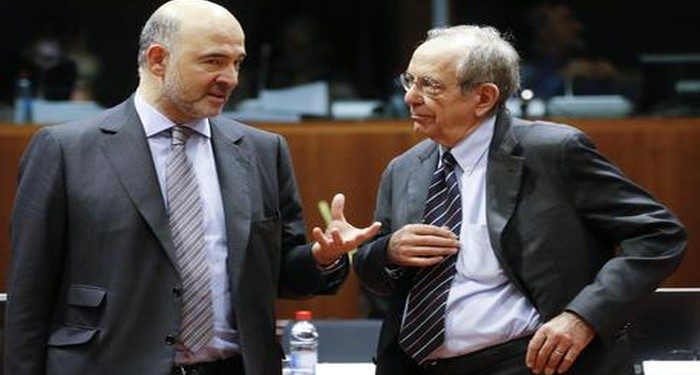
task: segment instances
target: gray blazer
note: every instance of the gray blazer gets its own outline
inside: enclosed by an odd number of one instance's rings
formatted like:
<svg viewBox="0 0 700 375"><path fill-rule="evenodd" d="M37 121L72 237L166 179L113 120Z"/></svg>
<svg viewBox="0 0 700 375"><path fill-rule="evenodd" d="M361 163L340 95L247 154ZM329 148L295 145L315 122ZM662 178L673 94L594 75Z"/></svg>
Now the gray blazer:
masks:
<svg viewBox="0 0 700 375"><path fill-rule="evenodd" d="M144 131L134 107L132 98L92 119L41 129L33 138L21 162L19 182L12 219L12 264L6 320L6 373L14 375L35 374L169 374L175 351L171 338L177 336L180 322L180 283L167 216ZM228 242L227 265L236 324L247 374L280 374L282 351L275 339L275 300L276 296L298 298L335 291L347 275L348 267L328 276L319 271L307 244L300 200L286 144L281 136L258 130L225 118L212 118L211 122L213 150L222 194Z"/></svg>
<svg viewBox="0 0 700 375"><path fill-rule="evenodd" d="M489 149L486 184L487 222L491 244L501 265L512 282L537 308L543 320L547 321L566 309L577 313L593 326L598 336L579 358L570 373L593 374L618 374L629 365L631 353L626 333L628 320L638 302L650 294L679 264L686 245L686 231L673 215L645 191L630 181L597 151L592 143L583 133L566 125L518 120L501 111L497 117L494 137ZM396 343L402 311L414 271L409 269L397 280L386 273L386 246L392 233L408 223L421 223L431 174L437 164L438 145L427 139L394 159L384 172L377 199L375 219L383 223L382 232L373 240L360 248L354 259L354 267L360 279L374 292L392 297L392 313L384 322L377 353L378 374L410 373L411 364Z"/></svg>

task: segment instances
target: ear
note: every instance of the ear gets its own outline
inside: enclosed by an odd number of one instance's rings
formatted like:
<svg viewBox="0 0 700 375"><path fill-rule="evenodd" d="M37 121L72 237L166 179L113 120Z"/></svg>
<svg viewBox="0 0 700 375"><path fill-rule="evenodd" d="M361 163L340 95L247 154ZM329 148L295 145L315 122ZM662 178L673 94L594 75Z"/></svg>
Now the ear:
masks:
<svg viewBox="0 0 700 375"><path fill-rule="evenodd" d="M479 85L475 88L475 92L478 96L478 100L475 109L475 114L480 117L485 115L491 111L495 106L498 100L500 93L499 87L492 83L484 83Z"/></svg>
<svg viewBox="0 0 700 375"><path fill-rule="evenodd" d="M163 46L159 44L153 44L148 47L146 52L147 66L149 71L156 76L161 77L165 75L168 59L169 54L167 49Z"/></svg>

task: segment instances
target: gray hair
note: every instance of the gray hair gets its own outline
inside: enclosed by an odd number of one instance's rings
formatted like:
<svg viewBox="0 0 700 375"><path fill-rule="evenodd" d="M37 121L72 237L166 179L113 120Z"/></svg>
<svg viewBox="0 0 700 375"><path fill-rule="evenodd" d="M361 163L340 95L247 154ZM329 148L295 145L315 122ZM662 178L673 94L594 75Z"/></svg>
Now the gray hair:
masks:
<svg viewBox="0 0 700 375"><path fill-rule="evenodd" d="M149 47L154 44L160 44L167 48L171 52L174 47L173 40L180 28L180 21L173 17L160 12L156 12L148 19L141 32L139 40L139 48L137 60L139 67L145 67L146 63L146 53Z"/></svg>
<svg viewBox="0 0 700 375"><path fill-rule="evenodd" d="M461 59L458 63L457 70L458 78L463 92L467 92L480 83L490 82L495 84L500 91L498 103L502 104L520 88L520 58L517 52L508 40L496 28L488 26L461 25L452 27L436 28L428 31L426 40L445 38L454 39L453 43L459 43L464 52Z"/></svg>

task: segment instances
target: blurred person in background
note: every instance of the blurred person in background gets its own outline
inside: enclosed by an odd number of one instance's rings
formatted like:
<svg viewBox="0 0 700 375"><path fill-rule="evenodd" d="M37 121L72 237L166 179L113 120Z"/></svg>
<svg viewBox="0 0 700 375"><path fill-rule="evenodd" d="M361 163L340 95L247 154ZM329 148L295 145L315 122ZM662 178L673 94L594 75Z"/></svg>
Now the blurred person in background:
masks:
<svg viewBox="0 0 700 375"><path fill-rule="evenodd" d="M616 81L621 74L609 60L586 57L586 42L582 36L585 26L568 5L554 2L537 4L529 12L525 21L532 34L527 58L522 65L522 87L533 91L535 96L543 99L566 94L608 94L616 90Z"/></svg>
<svg viewBox="0 0 700 375"><path fill-rule="evenodd" d="M24 66L21 70L21 74L29 78L35 88L35 96L42 99L59 101L64 100L70 100L75 88L78 73L77 69L77 65L58 38L54 36L42 36L29 45L23 54Z"/></svg>

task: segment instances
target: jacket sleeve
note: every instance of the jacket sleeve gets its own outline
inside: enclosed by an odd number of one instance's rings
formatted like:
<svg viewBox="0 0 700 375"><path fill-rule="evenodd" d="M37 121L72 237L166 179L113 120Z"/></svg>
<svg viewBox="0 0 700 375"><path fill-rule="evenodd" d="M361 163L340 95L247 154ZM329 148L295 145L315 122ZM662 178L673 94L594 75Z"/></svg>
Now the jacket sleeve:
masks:
<svg viewBox="0 0 700 375"><path fill-rule="evenodd" d="M616 329L625 323L640 300L651 293L679 265L686 246L686 230L670 211L644 190L632 182L598 152L592 142L583 133L577 132L568 137L562 147L561 158L561 167L567 183L567 190L578 214L592 231L617 247L616 255L604 264L591 284L587 285L566 307L584 318L604 340L612 339Z"/></svg>
<svg viewBox="0 0 700 375"><path fill-rule="evenodd" d="M391 236L396 229L392 220L392 194L394 161L392 161L383 173L378 191L374 219L382 223L381 229L374 239L361 246L355 254L353 260L353 267L361 282L371 291L379 295L388 296L392 294L400 277L393 275L387 269L388 263L386 250Z"/></svg>
<svg viewBox="0 0 700 375"><path fill-rule="evenodd" d="M280 212L282 221L282 249L281 272L278 290L279 297L288 298L306 298L319 294L332 294L336 292L349 273L348 257L344 254L338 267L334 267L330 270L324 270L318 266L311 252L311 244L307 244L306 237L306 231L302 212L301 201L293 171L291 158L286 142L281 136L277 136L278 142L278 171Z"/></svg>
<svg viewBox="0 0 700 375"><path fill-rule="evenodd" d="M12 216L12 255L5 325L5 372L12 375L45 374L47 339L63 266L66 216L65 191L61 147L49 131L42 130L33 137L20 163L20 172Z"/></svg>

